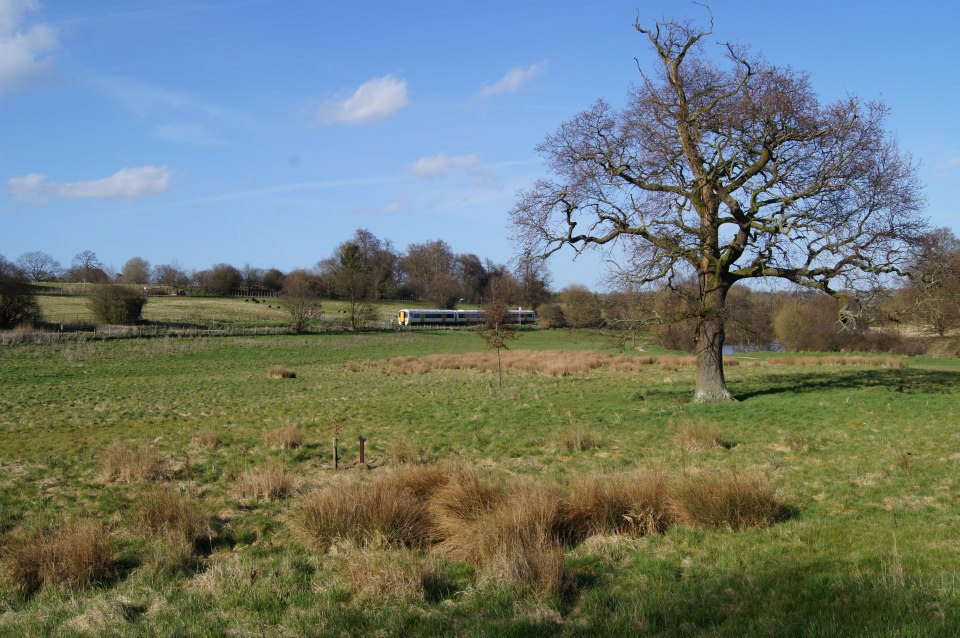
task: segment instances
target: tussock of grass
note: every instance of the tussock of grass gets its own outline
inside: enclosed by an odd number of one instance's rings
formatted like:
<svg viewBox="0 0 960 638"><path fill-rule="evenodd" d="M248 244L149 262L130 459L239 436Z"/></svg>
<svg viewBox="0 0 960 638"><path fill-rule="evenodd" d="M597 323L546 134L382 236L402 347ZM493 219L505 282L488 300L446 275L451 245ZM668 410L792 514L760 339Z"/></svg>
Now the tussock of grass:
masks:
<svg viewBox="0 0 960 638"><path fill-rule="evenodd" d="M268 377L272 379L290 379L298 377L296 371L284 366L276 365L270 368L268 372Z"/></svg>
<svg viewBox="0 0 960 638"><path fill-rule="evenodd" d="M595 534L623 534L633 536L664 532L675 519L671 511L666 474L659 471L638 471L629 473L589 476L574 483L564 499L560 525L564 537L575 544Z"/></svg>
<svg viewBox="0 0 960 638"><path fill-rule="evenodd" d="M360 600L380 600L385 597L406 600L416 599L423 600L427 589L431 588L440 573L440 564L437 557L417 551L392 547L383 539L375 538L363 544L352 541L337 541L331 549L331 553L339 559L344 581L351 594Z"/></svg>
<svg viewBox="0 0 960 638"><path fill-rule="evenodd" d="M266 432L264 436L264 441L269 447L287 450L288 449L295 449L302 446L305 438L303 432L296 426L290 426Z"/></svg>
<svg viewBox="0 0 960 638"><path fill-rule="evenodd" d="M146 563L158 569L188 569L196 563L197 551L204 540L209 545L211 534L209 520L200 505L170 487L163 486L150 491L142 496L133 512L132 521L133 528L150 540Z"/></svg>
<svg viewBox="0 0 960 638"><path fill-rule="evenodd" d="M601 448L601 439L596 435L582 428L573 428L564 432L560 441L560 446L562 450L574 452L589 451Z"/></svg>
<svg viewBox="0 0 960 638"><path fill-rule="evenodd" d="M3 562L5 578L14 586L29 591L54 587L79 588L104 582L110 578L115 560L112 542L109 534L98 521L90 519L69 520L55 527L39 527L15 530L8 541Z"/></svg>
<svg viewBox="0 0 960 638"><path fill-rule="evenodd" d="M389 454L392 459L399 463L408 464L421 464L426 462L426 451L421 447L414 444L411 440L405 438L391 445Z"/></svg>
<svg viewBox="0 0 960 638"><path fill-rule="evenodd" d="M129 483L139 481L159 480L163 476L161 460L157 454L152 448L146 447L135 448L119 443L113 443L105 451L101 458L101 476L104 481Z"/></svg>
<svg viewBox="0 0 960 638"><path fill-rule="evenodd" d="M718 474L700 474L679 480L671 489L673 513L677 521L685 525L703 527L723 527L737 531L753 527L765 527L783 517L783 506L772 485L762 476L730 472Z"/></svg>
<svg viewBox="0 0 960 638"><path fill-rule="evenodd" d="M199 431L193 438L192 441L196 446L204 448L213 449L220 447L223 443L223 439L219 431L210 428Z"/></svg>
<svg viewBox="0 0 960 638"><path fill-rule="evenodd" d="M503 498L504 494L502 489L479 476L475 470L468 468L459 468L446 483L439 487L430 498L428 505L433 540L437 542L440 550L455 559L475 563L479 559L478 532L478 521L490 513Z"/></svg>
<svg viewBox="0 0 960 638"><path fill-rule="evenodd" d="M719 431L714 425L699 420L697 421L687 421L677 424L673 424L674 431L673 442L678 449L688 453L708 451L721 445L722 441Z"/></svg>
<svg viewBox="0 0 960 638"><path fill-rule="evenodd" d="M446 480L447 473L434 466L423 466L394 471L365 484L355 483L331 486L306 496L296 507L291 522L299 537L309 546L324 552L335 540L342 539L364 543L377 536L393 546L420 547L429 544L430 536L426 503L431 494Z"/></svg>
<svg viewBox="0 0 960 638"><path fill-rule="evenodd" d="M295 485L284 464L278 461L273 461L261 467L252 468L245 471L237 478L236 491L240 499L251 501L268 501L286 498L294 491Z"/></svg>

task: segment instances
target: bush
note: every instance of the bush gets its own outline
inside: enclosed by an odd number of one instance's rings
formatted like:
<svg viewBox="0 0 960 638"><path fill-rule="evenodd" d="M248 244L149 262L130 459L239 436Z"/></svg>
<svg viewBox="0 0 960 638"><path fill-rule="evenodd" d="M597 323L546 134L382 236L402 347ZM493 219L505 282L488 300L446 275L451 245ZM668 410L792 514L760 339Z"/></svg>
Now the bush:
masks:
<svg viewBox="0 0 960 638"><path fill-rule="evenodd" d="M572 285L565 288L559 293L563 306L563 312L567 325L577 328L596 327L602 326L604 322L600 300L597 296L586 287L578 285Z"/></svg>
<svg viewBox="0 0 960 638"><path fill-rule="evenodd" d="M561 328L567 326L562 307L559 303L546 303L536 307L536 313L540 327L549 329L552 328Z"/></svg>
<svg viewBox="0 0 960 638"><path fill-rule="evenodd" d="M0 256L0 328L7 328L22 324L30 324L42 321L42 314L38 303L33 293L26 274L20 269Z"/></svg>
<svg viewBox="0 0 960 638"><path fill-rule="evenodd" d="M143 307L146 303L146 298L139 292L121 285L103 285L95 288L89 297L88 306L97 321L108 324L121 325L132 325L141 321Z"/></svg>

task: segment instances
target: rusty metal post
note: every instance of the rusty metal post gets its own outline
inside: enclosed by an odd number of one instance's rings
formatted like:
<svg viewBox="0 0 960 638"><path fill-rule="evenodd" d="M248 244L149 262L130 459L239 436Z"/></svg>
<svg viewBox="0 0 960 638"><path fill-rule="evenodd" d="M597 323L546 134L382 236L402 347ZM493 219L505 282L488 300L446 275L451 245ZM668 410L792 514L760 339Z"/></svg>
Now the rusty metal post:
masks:
<svg viewBox="0 0 960 638"><path fill-rule="evenodd" d="M339 465L338 440L337 436L334 434L333 441L333 452L334 470L338 469Z"/></svg>
<svg viewBox="0 0 960 638"><path fill-rule="evenodd" d="M362 433L359 437L359 461L361 464L365 463L365 443L367 439Z"/></svg>

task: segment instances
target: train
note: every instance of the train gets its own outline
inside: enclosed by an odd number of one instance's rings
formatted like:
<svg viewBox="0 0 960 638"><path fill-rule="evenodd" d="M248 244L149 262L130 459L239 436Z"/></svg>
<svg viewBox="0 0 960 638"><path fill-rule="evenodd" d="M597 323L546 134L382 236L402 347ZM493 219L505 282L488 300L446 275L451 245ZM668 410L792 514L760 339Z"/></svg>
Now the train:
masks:
<svg viewBox="0 0 960 638"><path fill-rule="evenodd" d="M396 318L400 326L427 325L473 325L481 323L485 320L483 310L455 310L433 309L400 309ZM523 325L536 323L537 317L534 311L521 309L508 311L508 322L512 324Z"/></svg>

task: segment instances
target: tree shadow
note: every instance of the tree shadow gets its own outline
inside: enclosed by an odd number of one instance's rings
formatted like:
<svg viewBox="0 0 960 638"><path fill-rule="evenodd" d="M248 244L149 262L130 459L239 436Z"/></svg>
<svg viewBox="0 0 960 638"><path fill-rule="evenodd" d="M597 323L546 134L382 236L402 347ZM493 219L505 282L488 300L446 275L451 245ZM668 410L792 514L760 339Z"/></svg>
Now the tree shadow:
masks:
<svg viewBox="0 0 960 638"><path fill-rule="evenodd" d="M960 372L927 370L903 368L901 369L882 369L854 370L838 372L808 372L796 374L778 374L763 377L764 387L736 393L736 398L742 401L761 396L791 393L795 394L843 389L884 388L894 392L935 394L940 393L954 393L960 390Z"/></svg>

